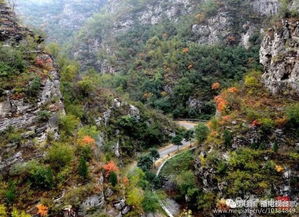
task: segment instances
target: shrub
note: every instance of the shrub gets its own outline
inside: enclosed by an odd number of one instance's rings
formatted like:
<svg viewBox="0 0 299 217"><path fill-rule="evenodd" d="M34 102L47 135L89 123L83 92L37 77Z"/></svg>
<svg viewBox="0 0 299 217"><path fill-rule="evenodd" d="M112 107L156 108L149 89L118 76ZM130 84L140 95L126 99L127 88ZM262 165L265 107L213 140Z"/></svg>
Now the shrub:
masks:
<svg viewBox="0 0 299 217"><path fill-rule="evenodd" d="M23 55L21 51L15 48L11 47L0 47L0 77L8 77L19 73L24 71L26 66Z"/></svg>
<svg viewBox="0 0 299 217"><path fill-rule="evenodd" d="M208 1L204 1L200 6L201 11L207 15L207 16L211 16L215 15L215 12L216 14L219 7L217 3L217 1L213 0L206 0Z"/></svg>
<svg viewBox="0 0 299 217"><path fill-rule="evenodd" d="M158 198L156 194L151 191L146 191L144 195L144 200L142 202L142 206L144 211L147 212L155 213L160 207L158 200Z"/></svg>
<svg viewBox="0 0 299 217"><path fill-rule="evenodd" d="M291 105L286 108L286 114L290 122L297 125L298 123L299 125L299 103L297 103L292 105Z"/></svg>
<svg viewBox="0 0 299 217"><path fill-rule="evenodd" d="M13 210L11 214L11 217L31 217L31 215L27 214L23 211L20 211L15 208L13 208Z"/></svg>
<svg viewBox="0 0 299 217"><path fill-rule="evenodd" d="M137 187L132 187L134 188L129 189L127 195L127 201L128 205L134 206L138 208L141 207L142 202L144 198L144 195L142 189L141 189Z"/></svg>
<svg viewBox="0 0 299 217"><path fill-rule="evenodd" d="M74 153L73 149L69 145L63 144L55 144L49 148L46 159L50 164L53 169L58 170L70 163L70 162L74 157Z"/></svg>
<svg viewBox="0 0 299 217"><path fill-rule="evenodd" d="M200 125L199 123L195 129L195 134L196 140L200 143L204 142L207 138L209 134L210 131L208 127L204 124L200 123Z"/></svg>
<svg viewBox="0 0 299 217"><path fill-rule="evenodd" d="M223 135L224 141L224 145L227 147L231 146L233 138L231 131L227 130L225 130Z"/></svg>
<svg viewBox="0 0 299 217"><path fill-rule="evenodd" d="M177 184L182 195L186 195L192 198L197 191L196 178L194 174L191 170L187 170L189 171L184 171L179 175L177 176L176 181Z"/></svg>
<svg viewBox="0 0 299 217"><path fill-rule="evenodd" d="M213 117L210 121L209 123L209 127L213 130L217 130L219 126L219 122L217 118Z"/></svg>
<svg viewBox="0 0 299 217"><path fill-rule="evenodd" d="M246 107L242 109L245 111L245 112L247 119L252 122L253 121L258 119L261 118L262 114L256 110L253 109L248 107Z"/></svg>
<svg viewBox="0 0 299 217"><path fill-rule="evenodd" d="M51 116L51 113L49 111L43 110L41 111L40 111L37 113L39 121L43 122L48 121Z"/></svg>
<svg viewBox="0 0 299 217"><path fill-rule="evenodd" d="M28 87L26 93L27 91L28 96L32 97L36 97L38 94L40 90L41 86L41 79L38 77L37 77L32 80L34 81L31 81Z"/></svg>
<svg viewBox="0 0 299 217"><path fill-rule="evenodd" d="M72 135L73 133L80 123L80 120L76 117L72 115L68 115L60 117L59 124L60 129L64 131L67 135Z"/></svg>
<svg viewBox="0 0 299 217"><path fill-rule="evenodd" d="M77 154L82 157L87 161L91 160L92 156L92 148L88 145L81 145L77 148L76 153Z"/></svg>
<svg viewBox="0 0 299 217"><path fill-rule="evenodd" d="M66 105L66 109L65 107L67 113L75 116L79 118L82 118L84 115L84 109L82 105L78 104L69 104L69 103L73 103L75 102L71 102L67 103ZM67 98L66 96L65 98Z"/></svg>
<svg viewBox="0 0 299 217"><path fill-rule="evenodd" d="M88 136L94 138L92 139L96 139L99 134L99 131L98 131L96 126L85 126L81 128L80 128L78 132L78 136L81 137L83 137Z"/></svg>
<svg viewBox="0 0 299 217"><path fill-rule="evenodd" d="M8 65L2 62L0 62L0 78L10 77L12 74L14 70L13 68L12 68Z"/></svg>
<svg viewBox="0 0 299 217"><path fill-rule="evenodd" d="M31 162L27 163L23 169L23 172L27 173L27 177L28 179L31 183L32 188L50 189L53 187L54 183L53 175L52 170L48 167L35 161L29 161Z"/></svg>
<svg viewBox="0 0 299 217"><path fill-rule="evenodd" d="M22 139L22 136L20 132L13 131L9 133L8 136L8 141L12 143L20 143Z"/></svg>
<svg viewBox="0 0 299 217"><path fill-rule="evenodd" d="M83 158L85 157L80 157L80 159L78 169L78 173L84 180L88 178L88 165L85 159Z"/></svg>
<svg viewBox="0 0 299 217"><path fill-rule="evenodd" d="M1 204L0 205L0 217L7 217L7 210L5 206Z"/></svg>
<svg viewBox="0 0 299 217"><path fill-rule="evenodd" d="M5 193L6 202L9 204L11 204L15 201L16 197L16 186L14 182L10 181L9 180L8 187L8 188L6 192Z"/></svg>
<svg viewBox="0 0 299 217"><path fill-rule="evenodd" d="M268 118L262 118L260 121L262 128L262 129L267 130L269 130L274 127L275 123L272 119Z"/></svg>
<svg viewBox="0 0 299 217"><path fill-rule="evenodd" d="M245 86L250 88L254 88L262 86L261 85L260 81L259 79L261 75L261 72L257 71L253 71L251 72L245 76L244 81Z"/></svg>
<svg viewBox="0 0 299 217"><path fill-rule="evenodd" d="M84 76L82 80L78 82L78 86L80 91L82 94L82 95L86 96L95 89L95 81L93 76Z"/></svg>

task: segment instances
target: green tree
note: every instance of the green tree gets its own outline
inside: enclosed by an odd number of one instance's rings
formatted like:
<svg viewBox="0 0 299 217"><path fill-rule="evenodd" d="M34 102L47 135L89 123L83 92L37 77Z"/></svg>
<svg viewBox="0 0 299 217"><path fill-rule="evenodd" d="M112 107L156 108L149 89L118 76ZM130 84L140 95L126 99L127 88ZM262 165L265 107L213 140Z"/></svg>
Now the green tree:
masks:
<svg viewBox="0 0 299 217"><path fill-rule="evenodd" d="M153 164L153 160L151 156L147 155L140 157L140 159L138 161L137 166L143 170L143 171L147 171L151 169Z"/></svg>
<svg viewBox="0 0 299 217"><path fill-rule="evenodd" d="M114 187L117 185L118 181L117 174L115 172L111 172L109 175L109 180L110 184Z"/></svg>
<svg viewBox="0 0 299 217"><path fill-rule="evenodd" d="M183 138L182 135L178 134L177 135L173 137L171 141L172 141L172 143L178 147L179 150L179 147L183 145L182 140L183 142Z"/></svg>
<svg viewBox="0 0 299 217"><path fill-rule="evenodd" d="M227 148L228 147L232 144L232 142L233 137L231 131L227 130L225 130L223 135L224 139L224 144Z"/></svg>
<svg viewBox="0 0 299 217"><path fill-rule="evenodd" d="M152 156L153 161L154 161L160 158L160 154L159 154L158 150L153 148L154 149L150 149L150 153L149 154L151 158Z"/></svg>
<svg viewBox="0 0 299 217"><path fill-rule="evenodd" d="M204 142L207 138L209 134L209 132L210 132L208 127L204 124L200 123L200 125L199 123L195 129L195 136L198 142L200 143Z"/></svg>
<svg viewBox="0 0 299 217"><path fill-rule="evenodd" d="M192 130L187 130L183 133L185 134L183 135L185 140L187 141L191 141L193 139L194 135L194 131Z"/></svg>
<svg viewBox="0 0 299 217"><path fill-rule="evenodd" d="M78 167L78 172L81 177L85 180L88 178L88 173L89 173L88 169L88 165L86 159L82 156L81 155Z"/></svg>

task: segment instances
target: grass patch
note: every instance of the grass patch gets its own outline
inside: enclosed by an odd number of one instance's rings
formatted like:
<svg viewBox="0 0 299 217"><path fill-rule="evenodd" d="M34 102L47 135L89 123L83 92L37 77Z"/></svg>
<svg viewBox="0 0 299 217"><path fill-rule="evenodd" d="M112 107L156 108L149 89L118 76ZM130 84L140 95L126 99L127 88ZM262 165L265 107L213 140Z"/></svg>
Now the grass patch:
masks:
<svg viewBox="0 0 299 217"><path fill-rule="evenodd" d="M174 177L180 174L184 171L186 171L190 169L192 167L194 159L194 155L193 155L192 151L187 151L178 155L166 162L166 163L162 169L160 175L161 176L165 177L174 176Z"/></svg>

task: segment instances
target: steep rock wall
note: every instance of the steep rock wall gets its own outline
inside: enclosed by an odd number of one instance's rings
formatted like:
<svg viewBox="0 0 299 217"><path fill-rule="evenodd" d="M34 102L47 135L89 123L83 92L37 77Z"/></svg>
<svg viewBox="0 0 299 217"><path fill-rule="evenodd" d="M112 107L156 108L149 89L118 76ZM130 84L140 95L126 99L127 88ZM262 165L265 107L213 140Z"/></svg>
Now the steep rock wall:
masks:
<svg viewBox="0 0 299 217"><path fill-rule="evenodd" d="M277 94L279 93L284 94L292 94L299 95L299 19L283 19L272 28L267 31L264 38L261 46L260 55L260 62L264 65L265 69L265 73L263 77L265 84L270 90L272 93Z"/></svg>
<svg viewBox="0 0 299 217"><path fill-rule="evenodd" d="M0 146L0 173L5 172L13 165L19 162L25 161L42 155L37 146L45 142L50 135L54 139L58 137L58 115L64 112L64 107L62 101L62 96L60 90L60 80L59 73L52 57L48 54L38 50L28 50L28 54L31 52L36 52L35 62L30 70L34 71L36 79L38 76L40 80L37 96L33 99L26 95L18 95L15 89L8 89L1 87L0 110L0 134L4 135L12 131L18 131L17 135L19 139L11 139ZM17 21L13 12L5 4L0 3L1 18L0 25L1 38L0 42L4 43L6 47L12 47L17 43L26 43L26 38L34 35L28 30L18 25ZM41 119L40 112L47 112L47 117L45 121ZM34 81L30 81L26 86L30 86ZM41 76L42 73L46 73L48 76Z"/></svg>

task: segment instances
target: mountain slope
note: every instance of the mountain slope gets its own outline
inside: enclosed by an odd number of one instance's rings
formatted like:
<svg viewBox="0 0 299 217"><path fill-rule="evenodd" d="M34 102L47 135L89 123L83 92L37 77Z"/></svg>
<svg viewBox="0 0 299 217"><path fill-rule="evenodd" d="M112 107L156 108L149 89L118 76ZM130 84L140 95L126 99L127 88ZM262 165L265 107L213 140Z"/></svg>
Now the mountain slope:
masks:
<svg viewBox="0 0 299 217"><path fill-rule="evenodd" d="M67 42L73 35L76 31L82 27L88 18L101 9L101 8L108 0L92 0L87 2L78 0L70 1L63 0L47 1L38 1L30 0L26 1L20 0L15 0L15 8L19 16L24 20L26 24L32 27L39 29L40 31L44 31L47 35L47 40L49 41L61 43Z"/></svg>
<svg viewBox="0 0 299 217"><path fill-rule="evenodd" d="M126 171L126 166L131 164L142 153L159 147L170 140L172 134L178 130L174 123L166 117L138 103L123 99L112 91L99 86L99 76L92 73L81 75L77 64L58 53L56 48L50 46L46 48L40 43L44 40L18 24L15 14L1 1L0 6L1 13L0 26L1 39L0 50L0 131L1 138L0 145L0 216L17 216L44 215L57 217L66 215L85 216L103 215L110 216L124 215L130 212L139 213L147 212L141 203L154 195L148 189L152 188L152 184L147 181L154 177L149 174L145 175L142 171L134 168L129 175ZM138 203L127 195L140 191ZM51 51L55 56L50 55L47 51ZM18 210L25 210L28 214Z"/></svg>
<svg viewBox="0 0 299 217"><path fill-rule="evenodd" d="M1 22L0 26L1 36L1 53L0 82L1 86L0 97L0 131L4 138L1 142L1 160L0 167L2 172L6 171L7 167L18 162L27 161L25 160L41 154L36 148L34 141L44 142L49 135L57 137L58 124L57 122L58 114L63 112L62 96L60 90L59 75L52 57L48 54L44 53L39 49L32 32L25 28L18 25L14 14L5 4L1 3ZM42 114L47 114L46 120L41 121ZM12 45L16 43L20 43L17 48ZM31 149L31 154L28 153Z"/></svg>
<svg viewBox="0 0 299 217"><path fill-rule="evenodd" d="M181 169L179 173L173 172L167 175L168 180L165 184L169 197L174 198L182 204L186 204L183 208L191 210L195 216L216 216L220 213L224 216L228 216L232 213L236 216L242 216L246 210L257 210L251 215L256 216L273 216L278 213L283 213L283 216L297 216L299 170L298 166L299 148L298 144L299 138L298 130L299 110L297 87L298 80L296 72L298 63L298 39L296 35L299 17L296 13L289 17L289 12L279 21L275 22L274 26L265 33L261 49L260 61L265 65L265 73L254 70L246 74L243 80L226 89L222 90L219 95L214 98L217 109L216 115L206 124L200 124L195 130L198 146L195 154L186 153L178 158L174 165L179 165ZM264 208L272 206L264 204L265 200L271 200L279 203L286 200L292 202L285 209L278 205L273 205L277 211ZM253 201L253 207L241 201ZM181 181L188 177L188 181Z"/></svg>
<svg viewBox="0 0 299 217"><path fill-rule="evenodd" d="M111 0L104 8L102 12L94 16L79 33L70 46L70 54L81 63L83 69L89 69L104 73L112 74L115 76L103 76L106 81L106 85L130 94L131 98L140 101L166 113L170 113L176 117L208 118L214 112L212 100L214 93L209 91L212 84L221 80L223 88L229 83L239 80L244 72L257 67L260 38L259 32L268 16L275 14L278 10L278 1L226 1L222 2L211 0L206 2L184 1L167 2L153 1L140 1L138 5L128 1L119 2Z"/></svg>

